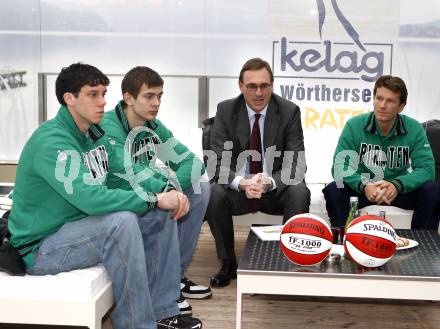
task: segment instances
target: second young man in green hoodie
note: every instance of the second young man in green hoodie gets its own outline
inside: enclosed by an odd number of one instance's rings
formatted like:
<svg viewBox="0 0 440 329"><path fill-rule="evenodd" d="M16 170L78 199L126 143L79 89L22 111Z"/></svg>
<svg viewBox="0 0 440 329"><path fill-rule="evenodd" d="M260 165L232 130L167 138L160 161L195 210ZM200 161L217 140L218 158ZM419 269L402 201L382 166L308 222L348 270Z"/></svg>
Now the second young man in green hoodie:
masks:
<svg viewBox="0 0 440 329"><path fill-rule="evenodd" d="M181 262L181 295L178 303L182 314L191 314L192 308L184 297L198 299L210 297L212 293L210 288L196 284L185 277L185 271L189 264L195 249L210 195L209 182L201 182L205 169L202 161L189 150L185 145L181 144L157 117L163 93L163 80L157 72L145 66L139 66L130 70L123 79L121 87L123 98L116 106L114 110L105 113L101 124L113 149L109 155L109 172L114 174L109 176L108 185L112 188L132 189L140 194L148 192L158 193L174 189L178 190L189 199L189 212L183 218L178 221L178 230Z"/></svg>

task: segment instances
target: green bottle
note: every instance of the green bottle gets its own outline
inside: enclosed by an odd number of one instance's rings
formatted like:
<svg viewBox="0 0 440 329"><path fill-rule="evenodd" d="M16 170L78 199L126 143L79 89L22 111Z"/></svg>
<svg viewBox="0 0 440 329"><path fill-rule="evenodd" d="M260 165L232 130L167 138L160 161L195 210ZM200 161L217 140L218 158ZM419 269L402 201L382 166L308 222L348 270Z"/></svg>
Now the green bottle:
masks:
<svg viewBox="0 0 440 329"><path fill-rule="evenodd" d="M349 213L346 220L345 227L345 232L346 232L349 225L354 219L358 217L358 197L354 196L353 196L351 197L350 198L350 208Z"/></svg>

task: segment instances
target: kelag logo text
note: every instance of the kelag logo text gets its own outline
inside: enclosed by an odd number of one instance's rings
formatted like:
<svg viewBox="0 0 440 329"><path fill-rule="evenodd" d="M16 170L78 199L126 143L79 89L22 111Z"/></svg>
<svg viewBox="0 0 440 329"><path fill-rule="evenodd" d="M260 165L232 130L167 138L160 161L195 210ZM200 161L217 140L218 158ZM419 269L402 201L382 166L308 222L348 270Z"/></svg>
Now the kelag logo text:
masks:
<svg viewBox="0 0 440 329"><path fill-rule="evenodd" d="M279 78L324 79L361 80L367 82L375 82L380 75L391 73L393 44L363 43L358 33L339 8L336 0L332 0L331 3L336 16L346 32L348 42L334 42L330 40L324 40L320 42L313 42L294 40L290 40L285 36L273 41L273 52L272 65L275 76ZM320 37L325 22L326 10L323 0L316 0L318 11L318 23Z"/></svg>

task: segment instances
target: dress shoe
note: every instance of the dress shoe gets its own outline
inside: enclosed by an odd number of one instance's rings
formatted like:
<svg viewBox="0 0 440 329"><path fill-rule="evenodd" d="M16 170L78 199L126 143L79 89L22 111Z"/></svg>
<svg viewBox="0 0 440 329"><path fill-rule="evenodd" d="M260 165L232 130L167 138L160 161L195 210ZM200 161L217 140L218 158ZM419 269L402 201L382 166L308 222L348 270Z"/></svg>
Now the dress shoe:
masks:
<svg viewBox="0 0 440 329"><path fill-rule="evenodd" d="M237 267L237 266L230 261L226 260L222 260L222 264L220 269L218 273L217 273L211 278L210 283L212 287L220 288L229 285L231 279L236 279L237 277L236 271Z"/></svg>

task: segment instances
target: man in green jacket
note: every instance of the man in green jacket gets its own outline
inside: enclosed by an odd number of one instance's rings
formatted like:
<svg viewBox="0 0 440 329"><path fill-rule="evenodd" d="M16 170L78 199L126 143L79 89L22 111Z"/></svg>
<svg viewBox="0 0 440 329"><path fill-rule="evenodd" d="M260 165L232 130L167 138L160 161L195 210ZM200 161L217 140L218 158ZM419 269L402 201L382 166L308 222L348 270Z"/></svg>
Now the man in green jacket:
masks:
<svg viewBox="0 0 440 329"><path fill-rule="evenodd" d="M62 69L56 81L56 94L61 106L56 117L42 124L33 134L25 145L19 160L13 198L14 202L8 225L12 235L11 242L24 259L27 273L34 275L53 274L103 264L111 279L116 306L112 314L112 323L114 329L201 328L200 320L180 315L176 299L179 294L179 255L176 220L185 215L188 210L188 200L180 196L174 191L163 193L147 193L140 196L133 191L107 188L105 184L108 170L108 151L111 147L103 137L104 132L98 125L104 113L105 96L109 79L94 66L78 63ZM176 212L176 205L181 205Z"/></svg>
<svg viewBox="0 0 440 329"><path fill-rule="evenodd" d="M376 82L374 88L374 112L364 114L351 118L346 124L341 134L334 155L332 171L335 181L325 187L323 191L326 201L327 212L331 220L332 226L344 226L349 210L349 196L358 196L360 208L371 204L388 205L414 210L411 226L414 229L433 229L437 230L440 216L437 204L440 197L440 189L438 184L434 183L435 171L433 155L426 135L419 122L401 113L406 105L407 97L407 91L404 81L398 77L386 75L379 78Z"/></svg>
<svg viewBox="0 0 440 329"><path fill-rule="evenodd" d="M209 287L196 284L184 276L185 272L194 253L210 196L209 182L202 179L205 169L202 161L196 156L184 145L179 142L161 121L156 118L160 107L164 81L156 71L144 66L139 66L130 70L123 79L121 88L123 97L114 110L105 113L101 126L106 132L112 147L109 160L109 176L108 185L113 188L119 188L136 191L140 193L149 192L158 193L169 190L178 190L189 199L190 206L189 211L178 223L178 230L180 253L181 294L178 303L182 314L192 314L192 309L185 297L198 299L210 297L212 293Z"/></svg>

